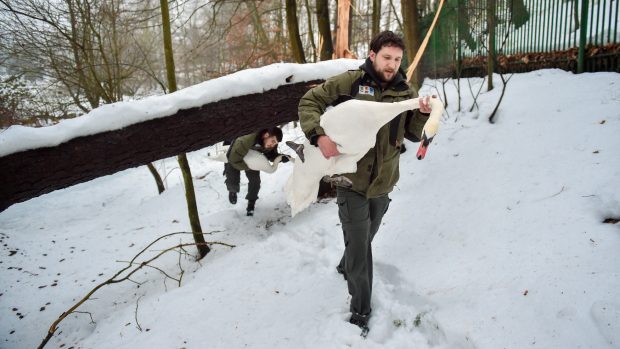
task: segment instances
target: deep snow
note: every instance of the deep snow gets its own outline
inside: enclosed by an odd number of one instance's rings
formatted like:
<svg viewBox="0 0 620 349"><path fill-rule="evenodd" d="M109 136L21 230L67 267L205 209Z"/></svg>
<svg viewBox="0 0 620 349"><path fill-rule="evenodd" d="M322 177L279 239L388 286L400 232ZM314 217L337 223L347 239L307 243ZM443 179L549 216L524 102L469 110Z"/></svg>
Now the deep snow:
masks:
<svg viewBox="0 0 620 349"><path fill-rule="evenodd" d="M227 203L221 163L207 159L208 148L188 155L195 180L201 223L207 240L235 244L235 249L214 244L212 253L198 263L174 253L153 263L171 275L178 276L179 262L185 272L180 286L156 269L145 269L128 281L103 288L79 310L90 313L73 314L64 321L47 347L104 348L304 348L616 348L620 347L620 224L603 224L604 218L620 218L620 136L620 74L610 73L573 74L553 69L516 75L510 81L495 125L485 120L499 97L500 88L481 94L474 112L458 112L454 81L447 82L448 112L424 161L415 160L417 145L410 143L401 158L401 180L391 196L393 200L374 244L375 274L371 331L365 341L357 328L348 323L348 296L344 280L334 269L344 248L334 200L320 201L291 220L282 188L292 169L286 163L273 175L264 175L255 218L245 217L244 199L234 206ZM174 158L159 162L161 172L167 173L167 190L160 196L146 167L131 169L16 204L0 214L0 241L3 246L0 261L0 348L31 348L38 345L52 322L93 287L120 269L149 242L166 233L189 230L181 177ZM181 241L177 235L151 248L150 256ZM473 100L464 80L462 110L468 110ZM424 93L442 92L440 82L426 80ZM289 125L284 138L300 140L301 132ZM475 91L483 79L471 79Z"/></svg>

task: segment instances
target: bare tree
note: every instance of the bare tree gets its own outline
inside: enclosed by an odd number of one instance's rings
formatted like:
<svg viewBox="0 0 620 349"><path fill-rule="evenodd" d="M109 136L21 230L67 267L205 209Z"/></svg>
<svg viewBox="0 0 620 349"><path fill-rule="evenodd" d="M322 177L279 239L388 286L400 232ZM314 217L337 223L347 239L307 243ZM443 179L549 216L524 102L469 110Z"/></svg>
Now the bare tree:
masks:
<svg viewBox="0 0 620 349"><path fill-rule="evenodd" d="M330 22L329 13L328 0L316 0L316 6L318 25L320 39L320 60L322 61L331 59L334 51L332 41Z"/></svg>
<svg viewBox="0 0 620 349"><path fill-rule="evenodd" d="M194 239L199 252L199 258L206 256L210 250L209 246L205 242L201 227L197 208L194 188L191 174L191 170L185 153L178 154L178 159L179 165L183 174L188 211L190 223ZM175 92L177 89L171 36L169 12L167 0L160 0L162 20L162 25L166 63L167 79L170 92Z"/></svg>
<svg viewBox="0 0 620 349"><path fill-rule="evenodd" d="M406 43L406 53L409 64L412 62L420 45L420 37L421 35L419 17L417 0L401 0L401 6L404 38ZM419 85L418 74L414 72L414 74L411 79L411 83L414 84L417 90Z"/></svg>
<svg viewBox="0 0 620 349"><path fill-rule="evenodd" d="M256 5L255 1L245 1L251 14L253 26L255 27L256 33L259 39L259 42L263 49L268 51L268 53L274 63L277 59L276 54L271 45L263 26L259 11Z"/></svg>
<svg viewBox="0 0 620 349"><path fill-rule="evenodd" d="M488 41L488 47L487 70L487 79L488 85L487 90L489 91L493 89L493 75L495 64L496 57L495 56L495 35L496 23L497 23L495 14L496 8L496 0L487 0L487 19Z"/></svg>
<svg viewBox="0 0 620 349"><path fill-rule="evenodd" d="M308 37L312 48L313 56L313 62L317 62L317 48L314 39L314 33L312 25L312 18L311 11L308 0L304 0L304 2L306 9L307 16L308 32Z"/></svg>
<svg viewBox="0 0 620 349"><path fill-rule="evenodd" d="M87 112L103 103L111 103L121 100L125 92L124 85L140 68L143 62L142 57L136 53L127 36L118 34L133 31L132 22L122 16L127 9L121 8L121 0L84 0L80 1L68 0L49 2L30 0L13 1L1 0L0 5L5 15L2 24L2 31L11 37L10 46L2 48L9 50L14 57L18 58L11 68L17 69L36 77L48 77L57 81L63 86L75 105L83 112Z"/></svg>
<svg viewBox="0 0 620 349"><path fill-rule="evenodd" d="M372 30L371 35L372 37L376 36L379 32L380 30L381 12L381 0L373 0L372 17Z"/></svg>
<svg viewBox="0 0 620 349"><path fill-rule="evenodd" d="M122 100L126 91L125 84L139 70L145 59L135 54L127 37L118 33L132 31L130 21L120 14L127 10L121 7L121 0L107 0L103 1L87 0L80 1L66 0L55 2L43 2L31 0L12 1L8 0L1 0L4 19L1 29L12 38L1 48L18 58L10 68L30 76L50 78L56 81L62 86L77 108L84 112L88 112L103 103L112 103ZM161 178L153 166L149 164L149 169L154 177L160 193L164 190Z"/></svg>
<svg viewBox="0 0 620 349"><path fill-rule="evenodd" d="M292 52L294 58L297 63L306 63L306 61L300 36L299 33L299 26L297 18L297 13L296 2L293 0L286 0L286 10L287 26Z"/></svg>

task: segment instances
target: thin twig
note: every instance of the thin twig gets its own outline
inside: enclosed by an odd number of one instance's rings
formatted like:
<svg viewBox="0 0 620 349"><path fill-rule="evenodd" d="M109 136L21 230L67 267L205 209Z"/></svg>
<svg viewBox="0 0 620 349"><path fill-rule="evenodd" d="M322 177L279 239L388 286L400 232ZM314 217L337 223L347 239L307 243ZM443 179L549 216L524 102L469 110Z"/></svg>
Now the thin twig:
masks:
<svg viewBox="0 0 620 349"><path fill-rule="evenodd" d="M562 186L561 190L558 192L550 196L539 199L534 201L534 202L538 202L555 197L559 195L565 190L565 186Z"/></svg>
<svg viewBox="0 0 620 349"><path fill-rule="evenodd" d="M478 91L474 97L473 92L472 93L472 97L474 98L474 102L471 107L469 111L470 112L472 112L474 108L474 106L477 106L477 99L479 96L481 92L483 86L486 79L486 76L484 76L482 81L478 90ZM469 84L469 80L468 78L468 82ZM479 105L478 108L479 110Z"/></svg>
<svg viewBox="0 0 620 349"><path fill-rule="evenodd" d="M134 312L135 317L136 325L139 331L141 332L143 331L139 323L138 318L138 311L139 303L140 299L145 295L141 295L136 301L135 314Z"/></svg>
<svg viewBox="0 0 620 349"><path fill-rule="evenodd" d="M127 267L123 268L107 280L99 284L89 291L82 299L72 306L66 311L60 315L58 319L54 321L50 327L46 336L38 347L40 349L46 345L52 337L56 331L59 323L72 313L78 312L75 310L88 300L97 291L104 286L122 282L128 280L135 283L131 279L131 276L141 269L168 252L184 247L202 245L202 243L185 243L174 246L161 251L153 257L138 264L139 263L135 263L136 259L156 243L161 240L174 235L185 234L193 234L186 232L176 232L161 236L149 244L136 255L132 259ZM236 246L221 242L205 242L206 245L221 245L233 248ZM137 264L137 267L130 271L125 276L118 278L122 273L127 271L136 264Z"/></svg>
<svg viewBox="0 0 620 349"><path fill-rule="evenodd" d="M96 323L93 318L92 314L90 312L80 311L75 311L72 313L87 314L88 314L91 320L91 324L96 324Z"/></svg>
<svg viewBox="0 0 620 349"><path fill-rule="evenodd" d="M511 78L514 74L510 75L508 79L504 79L504 75L501 73L499 73L501 79L503 84L501 94L499 99L493 111L489 117L488 121L492 124L495 122L494 118L504 97L507 84Z"/></svg>
<svg viewBox="0 0 620 349"><path fill-rule="evenodd" d="M181 261L181 257L183 253L181 251L185 252L186 253L182 247L180 249L178 260L178 265L181 272L180 273L178 281L178 287L181 287L181 284L182 278L184 274L184 270L182 267Z"/></svg>
<svg viewBox="0 0 620 349"><path fill-rule="evenodd" d="M165 271L158 267L150 265L145 265L145 267L148 267L157 270L162 273L162 274L168 278L172 279L176 281L178 281L179 280L175 278L166 273ZM139 263L134 263L126 262L134 265L138 264ZM123 261L117 261L120 262L125 262Z"/></svg>
<svg viewBox="0 0 620 349"><path fill-rule="evenodd" d="M144 282L140 282L133 280L129 278L127 278L127 280L136 284L139 286L142 286L140 285L144 284Z"/></svg>

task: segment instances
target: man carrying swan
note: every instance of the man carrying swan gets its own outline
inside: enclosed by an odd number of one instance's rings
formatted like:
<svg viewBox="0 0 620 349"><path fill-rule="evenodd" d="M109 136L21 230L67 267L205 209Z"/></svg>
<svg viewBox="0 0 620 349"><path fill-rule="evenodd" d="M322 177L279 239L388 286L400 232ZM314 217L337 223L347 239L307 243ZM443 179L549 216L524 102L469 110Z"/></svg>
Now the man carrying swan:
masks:
<svg viewBox="0 0 620 349"><path fill-rule="evenodd" d="M404 138L416 142L420 141L423 127L431 110L428 98L421 98L419 110L405 112L380 128L376 136L376 144L357 163L357 171L353 173L343 173L336 181L338 210L344 236L345 252L336 269L346 278L351 297L349 322L367 331L368 322L371 312L371 299L373 272L371 243L379 228L390 203L389 195L399 178L399 160L401 148ZM336 145L320 126L320 117L328 107L352 98L362 100L388 103L401 101L417 97L416 93L408 84L404 73L400 68L405 44L401 38L390 31L383 31L371 40L369 57L357 70L349 71L333 77L322 84L313 88L302 97L299 104L299 116L302 129L312 145L317 146L326 159L340 154Z"/></svg>
<svg viewBox="0 0 620 349"><path fill-rule="evenodd" d="M236 204L237 200L237 194L240 190L240 171L245 171L247 177L249 182L246 198L248 200L247 211L247 216L253 216L256 202L260 188L260 171L249 167L244 158L252 150L260 153L269 160L273 161L280 155L277 151L277 144L282 141L283 135L282 131L279 127L274 127L269 129L264 129L258 132L243 136L238 138L233 141L227 153L227 161L224 172L226 177L225 183L229 194L229 200L231 204ZM285 163L290 159L286 156L281 156L281 162Z"/></svg>

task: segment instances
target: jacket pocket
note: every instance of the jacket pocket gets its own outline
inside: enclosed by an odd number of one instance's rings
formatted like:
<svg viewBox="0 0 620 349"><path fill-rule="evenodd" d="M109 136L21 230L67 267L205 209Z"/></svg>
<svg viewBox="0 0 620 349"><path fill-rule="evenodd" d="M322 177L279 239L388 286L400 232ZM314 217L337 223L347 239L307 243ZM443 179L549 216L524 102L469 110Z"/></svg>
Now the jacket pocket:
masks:
<svg viewBox="0 0 620 349"><path fill-rule="evenodd" d="M343 224L362 222L369 219L369 201L361 195L348 190L343 196L339 194L336 201L339 209L339 218Z"/></svg>

